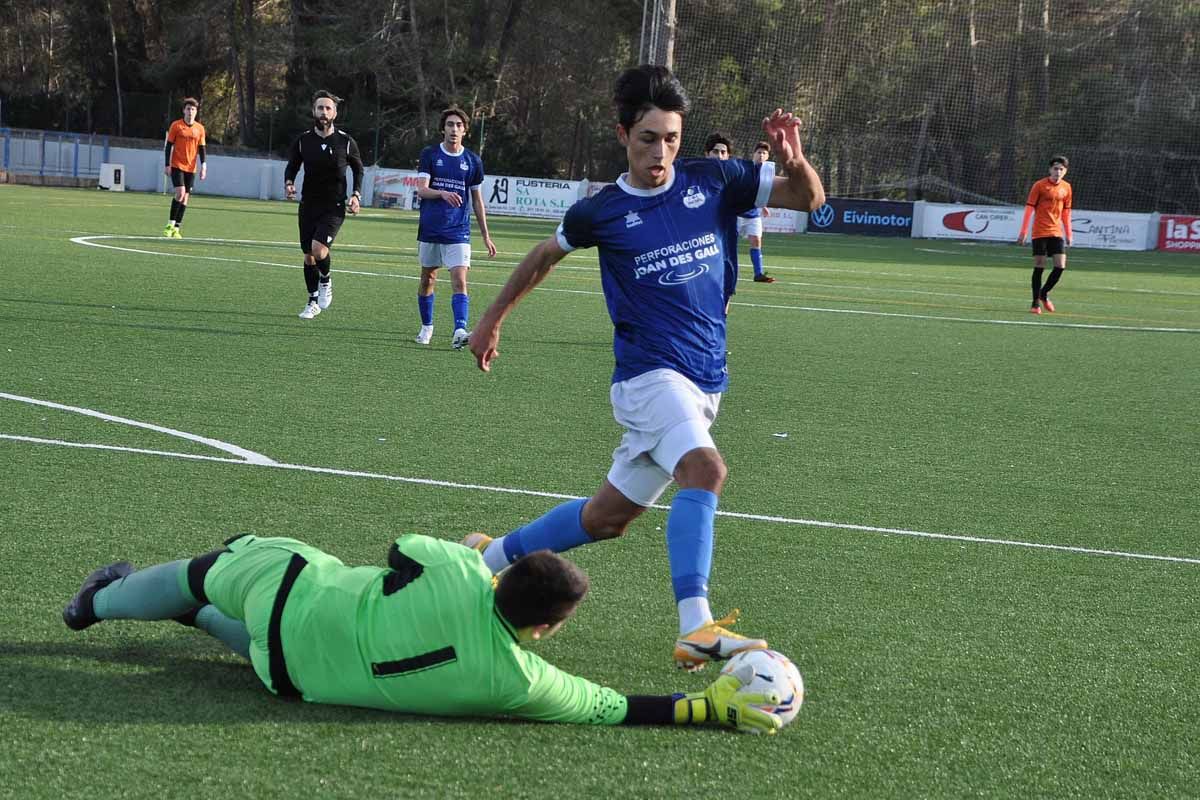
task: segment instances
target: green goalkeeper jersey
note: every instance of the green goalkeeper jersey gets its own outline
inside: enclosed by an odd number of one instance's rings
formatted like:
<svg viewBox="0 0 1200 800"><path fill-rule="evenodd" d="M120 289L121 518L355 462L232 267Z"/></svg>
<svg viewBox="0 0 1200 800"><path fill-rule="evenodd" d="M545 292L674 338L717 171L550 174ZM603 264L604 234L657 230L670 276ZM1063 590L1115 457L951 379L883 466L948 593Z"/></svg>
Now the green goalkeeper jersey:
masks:
<svg viewBox="0 0 1200 800"><path fill-rule="evenodd" d="M508 714L536 720L596 724L620 724L627 712L625 696L559 669L518 645L517 632L495 609L493 577L476 550L417 534L399 537L389 555L389 568L348 567L332 558L312 561L301 571L285 604L281 624L281 639L288 669L305 700L435 715L481 715Z"/></svg>

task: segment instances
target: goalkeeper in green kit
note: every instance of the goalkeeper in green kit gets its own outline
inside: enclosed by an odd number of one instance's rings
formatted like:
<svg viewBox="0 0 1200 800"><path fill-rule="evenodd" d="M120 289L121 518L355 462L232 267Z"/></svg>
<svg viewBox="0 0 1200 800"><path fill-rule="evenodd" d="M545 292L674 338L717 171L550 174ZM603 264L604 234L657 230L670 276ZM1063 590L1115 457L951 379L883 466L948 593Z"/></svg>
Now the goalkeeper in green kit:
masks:
<svg viewBox="0 0 1200 800"><path fill-rule="evenodd" d="M389 549L386 567L348 567L335 557L296 540L242 535L206 555L137 570L124 561L93 571L63 611L64 622L75 631L107 619L174 620L205 630L251 662L260 680L275 694L309 701L432 715L508 715L541 721L595 724L719 724L745 731L774 733L780 726L779 718L754 706L779 702L777 696L739 692L752 675L723 675L701 693L630 697L558 669L520 645L553 635L571 615L588 590L588 576L570 562L545 549L523 557L494 579L477 550L422 535L402 535Z"/></svg>

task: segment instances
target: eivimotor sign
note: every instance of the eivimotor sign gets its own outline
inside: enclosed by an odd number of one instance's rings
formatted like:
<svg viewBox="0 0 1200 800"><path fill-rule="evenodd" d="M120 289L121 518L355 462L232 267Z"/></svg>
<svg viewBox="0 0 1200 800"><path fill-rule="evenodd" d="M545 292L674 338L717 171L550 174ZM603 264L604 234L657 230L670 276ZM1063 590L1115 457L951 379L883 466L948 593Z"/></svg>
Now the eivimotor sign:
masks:
<svg viewBox="0 0 1200 800"><path fill-rule="evenodd" d="M909 202L829 198L825 204L809 214L808 232L909 237L912 230L913 204Z"/></svg>

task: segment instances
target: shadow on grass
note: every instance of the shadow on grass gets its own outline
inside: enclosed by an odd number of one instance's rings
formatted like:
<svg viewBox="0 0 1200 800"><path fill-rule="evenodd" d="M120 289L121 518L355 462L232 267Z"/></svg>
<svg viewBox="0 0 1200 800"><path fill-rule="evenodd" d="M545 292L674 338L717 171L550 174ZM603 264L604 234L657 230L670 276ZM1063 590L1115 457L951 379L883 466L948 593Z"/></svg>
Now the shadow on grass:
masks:
<svg viewBox="0 0 1200 800"><path fill-rule="evenodd" d="M168 725L250 723L267 720L297 724L345 723L366 725L419 723L478 724L480 718L434 717L354 707L314 704L275 697L262 685L249 663L221 649L221 645L201 633L179 628L179 634L155 639L129 639L127 644L49 641L45 642L16 642L0 640L0 705L20 716L48 722L154 724ZM488 721L504 724L527 724L520 720L499 717ZM164 632L175 623L152 623Z"/></svg>

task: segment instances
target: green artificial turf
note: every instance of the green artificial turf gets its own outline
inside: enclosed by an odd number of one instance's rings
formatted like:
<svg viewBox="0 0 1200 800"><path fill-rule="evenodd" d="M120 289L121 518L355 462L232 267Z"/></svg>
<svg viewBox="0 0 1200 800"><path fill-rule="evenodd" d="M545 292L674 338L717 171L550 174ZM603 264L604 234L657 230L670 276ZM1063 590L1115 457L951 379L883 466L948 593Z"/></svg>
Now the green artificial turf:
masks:
<svg viewBox="0 0 1200 800"><path fill-rule="evenodd" d="M0 797L870 797L1192 797L1200 795L1200 510L1200 257L1072 249L1053 315L1030 316L1028 250L999 244L766 234L764 256L775 285L740 282L729 319L730 383L713 434L731 470L719 516L711 598L717 614L741 607L740 629L791 655L806 679L807 699L794 724L770 739L714 730L607 728L419 717L291 703L270 696L247 666L206 636L172 623L111 622L72 634L59 612L90 569L125 557L140 566L203 553L237 531L298 537L353 563L381 564L393 536L414 531L455 539L474 529L499 535L559 502L538 492L586 497L601 483L621 433L610 413L611 333L593 250L571 254L507 321L492 374L479 373L469 352L449 349L449 276L441 276L434 344L417 346L415 215L372 209L347 222L333 250L335 304L312 322L296 319L305 298L293 205L194 196L180 242L160 238L168 196L0 186L0 392L102 413L236 446L276 462L259 466L201 440L0 397ZM696 691L708 678L674 671L669 654L677 628L663 542L664 510L650 510L621 539L572 551L594 586L575 619L537 650L559 666L630 694ZM523 253L553 231L553 222L491 218L500 255L471 267L472 319L477 319Z"/></svg>

